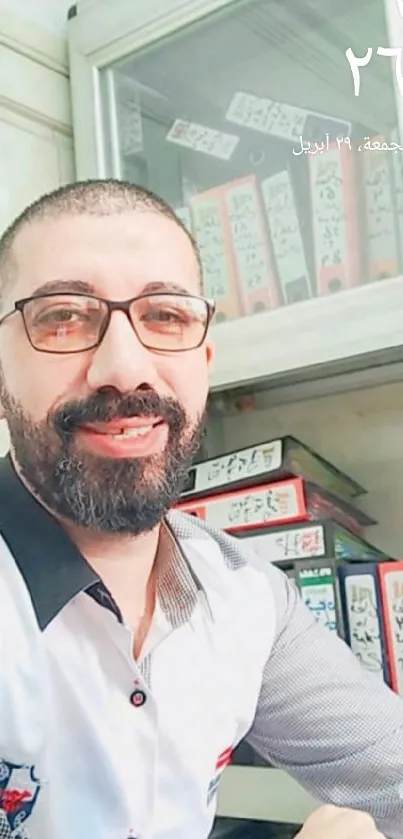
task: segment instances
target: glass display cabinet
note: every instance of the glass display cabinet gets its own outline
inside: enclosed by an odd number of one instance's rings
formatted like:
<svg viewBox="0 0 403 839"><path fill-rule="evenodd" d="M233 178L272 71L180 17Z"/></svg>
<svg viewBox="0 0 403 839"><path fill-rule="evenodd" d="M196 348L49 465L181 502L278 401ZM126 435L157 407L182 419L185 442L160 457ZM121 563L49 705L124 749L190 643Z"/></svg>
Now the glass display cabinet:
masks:
<svg viewBox="0 0 403 839"><path fill-rule="evenodd" d="M214 335L218 351L212 389L220 390L265 382L328 380L339 374L371 369L377 381L383 366L401 362L403 291L403 148L402 129L403 77L398 46L403 43L403 9L399 0L280 0L144 0L118 0L112 21L109 2L84 0L69 10L69 28L75 140L78 177L115 176L145 185L164 197L194 234L203 254L205 293L218 301Z"/></svg>
<svg viewBox="0 0 403 839"><path fill-rule="evenodd" d="M77 178L118 177L150 188L166 199L198 241L203 262L205 295L217 299L217 313L212 329L217 351L211 389L218 405L232 394L286 393L292 385L293 394L328 393L401 380L403 356L403 80L400 47L403 43L403 2L397 0L157 0L83 0L69 9L69 41ZM231 766L223 776L215 836L275 836L273 829L261 832L261 822L300 823L316 804L293 780L273 768L250 766ZM240 820L244 819L249 825L242 834Z"/></svg>

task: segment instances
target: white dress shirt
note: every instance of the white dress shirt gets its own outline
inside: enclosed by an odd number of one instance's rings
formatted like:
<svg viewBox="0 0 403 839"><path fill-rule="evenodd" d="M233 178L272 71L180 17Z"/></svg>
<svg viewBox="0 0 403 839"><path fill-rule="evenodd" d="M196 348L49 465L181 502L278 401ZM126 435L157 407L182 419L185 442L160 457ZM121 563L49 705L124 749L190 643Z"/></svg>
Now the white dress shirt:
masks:
<svg viewBox="0 0 403 839"><path fill-rule="evenodd" d="M0 466L0 839L206 839L212 829L219 781L236 745L245 737L260 754L275 765L284 768L319 798L370 811L383 831L395 839L403 836L403 702L362 668L344 643L316 625L292 583L268 561L266 572L253 568L241 542L206 527L199 521L172 511L163 525L157 561L157 603L150 630L139 660L133 658L133 636L108 591L54 519L30 496L17 477L8 457Z"/></svg>

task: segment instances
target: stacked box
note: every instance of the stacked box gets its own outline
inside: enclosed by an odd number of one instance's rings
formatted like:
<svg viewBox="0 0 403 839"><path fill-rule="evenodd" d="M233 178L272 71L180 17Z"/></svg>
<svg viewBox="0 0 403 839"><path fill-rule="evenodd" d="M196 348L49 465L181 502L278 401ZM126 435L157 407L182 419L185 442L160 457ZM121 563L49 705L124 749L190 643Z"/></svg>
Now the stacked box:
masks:
<svg viewBox="0 0 403 839"><path fill-rule="evenodd" d="M198 463L191 471L178 508L184 512L200 518L213 527L226 531L240 539L249 552L251 564L264 569L269 561L279 566L300 590L302 599L317 623L344 639L364 667L384 680L397 692L403 695L403 562L392 561L390 557L363 537L363 529L377 522L357 507L355 499L366 492L360 485L293 436L289 435Z"/></svg>

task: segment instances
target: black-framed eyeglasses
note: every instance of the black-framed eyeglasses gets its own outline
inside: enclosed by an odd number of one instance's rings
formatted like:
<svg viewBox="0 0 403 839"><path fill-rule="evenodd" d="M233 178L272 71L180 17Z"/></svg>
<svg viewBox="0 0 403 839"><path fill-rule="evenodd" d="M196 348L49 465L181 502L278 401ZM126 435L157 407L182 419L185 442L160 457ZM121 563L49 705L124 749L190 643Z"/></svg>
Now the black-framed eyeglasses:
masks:
<svg viewBox="0 0 403 839"><path fill-rule="evenodd" d="M215 310L214 302L201 297L169 292L163 293L158 292L141 295L126 301L112 301L82 293L67 293L54 292L15 301L14 309L0 319L0 324L17 311L21 312L27 336L33 348L41 352L66 354L82 352L93 349L100 345L105 335L114 311L121 311L126 314L139 340L144 347L157 352L183 352L198 348L203 343Z"/></svg>

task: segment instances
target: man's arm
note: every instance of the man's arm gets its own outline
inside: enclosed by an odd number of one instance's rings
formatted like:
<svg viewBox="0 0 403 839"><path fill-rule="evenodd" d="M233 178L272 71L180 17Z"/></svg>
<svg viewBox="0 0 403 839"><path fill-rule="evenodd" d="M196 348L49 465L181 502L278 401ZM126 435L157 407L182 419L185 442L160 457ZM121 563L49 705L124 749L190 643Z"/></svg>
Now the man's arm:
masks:
<svg viewBox="0 0 403 839"><path fill-rule="evenodd" d="M403 701L386 687L379 678L368 673L360 664L347 646L327 629L319 627L302 601L294 585L274 565L264 570L272 586L277 615L276 639L264 673L262 688L254 724L247 738L256 751L277 767L283 768L319 799L340 806L366 811L372 815L380 830L393 839L403 839Z"/></svg>

